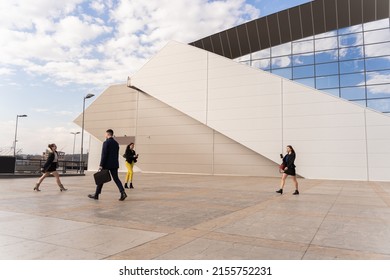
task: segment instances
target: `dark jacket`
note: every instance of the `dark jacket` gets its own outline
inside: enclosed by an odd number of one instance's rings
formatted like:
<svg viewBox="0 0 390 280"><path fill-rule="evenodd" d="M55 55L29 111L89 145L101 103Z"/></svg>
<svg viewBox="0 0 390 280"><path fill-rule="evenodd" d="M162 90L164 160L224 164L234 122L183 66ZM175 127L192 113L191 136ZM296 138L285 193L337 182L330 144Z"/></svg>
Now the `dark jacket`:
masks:
<svg viewBox="0 0 390 280"><path fill-rule="evenodd" d="M137 162L138 155L137 157L135 150L130 149L126 149L125 156L127 162L131 164L133 162Z"/></svg>
<svg viewBox="0 0 390 280"><path fill-rule="evenodd" d="M296 157L295 153L290 153L292 154L286 154L283 159L283 162L288 169L294 169L296 167L294 163Z"/></svg>
<svg viewBox="0 0 390 280"><path fill-rule="evenodd" d="M54 162L55 156L55 155L54 152L50 152L52 153L49 153L48 157L43 167L43 169L45 172L48 171L55 171L58 166L58 162ZM57 160L58 158L58 154L56 151L55 153L57 153Z"/></svg>
<svg viewBox="0 0 390 280"><path fill-rule="evenodd" d="M104 169L118 169L119 167L119 162L118 158L119 154L119 145L117 141L111 137L112 138L107 138L105 142L103 143L101 157L100 166Z"/></svg>

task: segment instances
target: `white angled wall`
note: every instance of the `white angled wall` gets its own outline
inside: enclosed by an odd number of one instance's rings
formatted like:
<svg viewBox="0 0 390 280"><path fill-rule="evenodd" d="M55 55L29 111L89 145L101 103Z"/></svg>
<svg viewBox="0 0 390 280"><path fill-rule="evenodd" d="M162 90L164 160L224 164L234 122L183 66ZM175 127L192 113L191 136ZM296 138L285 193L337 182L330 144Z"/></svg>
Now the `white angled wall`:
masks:
<svg viewBox="0 0 390 280"><path fill-rule="evenodd" d="M276 163L280 162L279 154L286 145L292 145L297 151L297 172L305 178L364 180L390 180L390 174L386 163L390 157L390 152L386 145L390 139L390 118L384 115L291 81L185 44L170 42L165 47L131 78L131 84L163 102L203 123L217 131Z"/></svg>

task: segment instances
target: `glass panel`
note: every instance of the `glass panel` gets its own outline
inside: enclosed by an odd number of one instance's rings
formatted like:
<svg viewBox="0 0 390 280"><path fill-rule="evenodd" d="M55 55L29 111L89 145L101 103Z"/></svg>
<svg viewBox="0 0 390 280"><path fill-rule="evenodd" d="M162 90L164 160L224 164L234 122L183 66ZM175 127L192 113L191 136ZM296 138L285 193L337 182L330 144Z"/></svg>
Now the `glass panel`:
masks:
<svg viewBox="0 0 390 280"><path fill-rule="evenodd" d="M249 53L248 55L244 55L244 56L238 58L238 61L241 61L239 62L243 61L247 61L251 60L251 57Z"/></svg>
<svg viewBox="0 0 390 280"><path fill-rule="evenodd" d="M293 41L296 42L300 42L309 40L313 40L314 38L314 36L311 36L307 37Z"/></svg>
<svg viewBox="0 0 390 280"><path fill-rule="evenodd" d="M340 36L339 39L339 47L345 47L362 45L363 43L363 37L362 33L355 33L357 34L352 34Z"/></svg>
<svg viewBox="0 0 390 280"><path fill-rule="evenodd" d="M390 56L386 56L388 57L370 58L366 59L366 71L380 70L385 69L390 69Z"/></svg>
<svg viewBox="0 0 390 280"><path fill-rule="evenodd" d="M364 40L365 44L369 44L385 42L390 41L390 29L381 29L383 30L379 30L367 32L364 33Z"/></svg>
<svg viewBox="0 0 390 280"><path fill-rule="evenodd" d="M330 50L332 51L327 51L317 52L315 56L316 63L322 63L329 62L333 62L338 60L338 54L337 50Z"/></svg>
<svg viewBox="0 0 390 280"><path fill-rule="evenodd" d="M263 59L261 60L256 60L252 61L252 67L259 68L263 70L269 70L270 68L270 59Z"/></svg>
<svg viewBox="0 0 390 280"><path fill-rule="evenodd" d="M314 75L314 66L312 65L313 66L308 66L294 67L293 70L293 79L296 79L308 77L313 77Z"/></svg>
<svg viewBox="0 0 390 280"><path fill-rule="evenodd" d="M337 49L338 48L338 44L337 37L332 37L328 38L320 39L315 40L315 49L316 51L327 50Z"/></svg>
<svg viewBox="0 0 390 280"><path fill-rule="evenodd" d="M364 60L353 60L351 61L344 61L340 62L340 73L342 74L346 73L363 72L364 70Z"/></svg>
<svg viewBox="0 0 390 280"><path fill-rule="evenodd" d="M363 58L363 47L352 47L348 48L340 48L339 51L339 59L342 60L349 60Z"/></svg>
<svg viewBox="0 0 390 280"><path fill-rule="evenodd" d="M364 24L364 30L372 30L376 29L385 28L389 27L389 19L387 18L385 19L376 21L367 23Z"/></svg>
<svg viewBox="0 0 390 280"><path fill-rule="evenodd" d="M332 88L339 87L339 76L337 75L335 76L317 77L316 80L316 88L319 89Z"/></svg>
<svg viewBox="0 0 390 280"><path fill-rule="evenodd" d="M364 85L365 83L365 78L364 73L358 73L356 74L348 74L340 75L340 85L343 87L353 86L357 86Z"/></svg>
<svg viewBox="0 0 390 280"><path fill-rule="evenodd" d="M385 84L381 85L367 86L367 97L370 98L377 98L386 97L390 97L390 84Z"/></svg>
<svg viewBox="0 0 390 280"><path fill-rule="evenodd" d="M297 55L293 56L293 65L296 66L300 66L314 64L314 54L312 53L307 54Z"/></svg>
<svg viewBox="0 0 390 280"><path fill-rule="evenodd" d="M343 28L338 30L338 34L340 35L353 33L360 32L363 30L362 24L358 24L360 25L357 25L349 27Z"/></svg>
<svg viewBox="0 0 390 280"><path fill-rule="evenodd" d="M316 67L316 76L332 75L337 74L338 74L339 70L338 69L338 63L329 63L325 64L317 64Z"/></svg>
<svg viewBox="0 0 390 280"><path fill-rule="evenodd" d="M321 90L328 93L334 96L339 97L340 97L339 92L340 91L338 87L337 89L327 89Z"/></svg>
<svg viewBox="0 0 390 280"><path fill-rule="evenodd" d="M366 100L359 100L353 101L352 99L352 102L363 107L366 107Z"/></svg>
<svg viewBox="0 0 390 280"><path fill-rule="evenodd" d="M271 71L272 73L285 78L290 79L292 78L292 73L291 68L282 68L280 69L275 69Z"/></svg>
<svg viewBox="0 0 390 280"><path fill-rule="evenodd" d="M290 42L288 43L277 46L271 48L271 53L272 57L288 55L291 55L291 44Z"/></svg>
<svg viewBox="0 0 390 280"><path fill-rule="evenodd" d="M367 85L380 84L390 83L390 70L384 70L386 71L368 72L367 73L366 79Z"/></svg>
<svg viewBox="0 0 390 280"><path fill-rule="evenodd" d="M314 50L314 45L313 40L310 40L308 41L293 42L292 45L292 50L293 54L298 54L302 53L313 52Z"/></svg>
<svg viewBox="0 0 390 280"><path fill-rule="evenodd" d="M373 99L371 100L367 100L367 107L368 107L377 111L384 112L390 112L390 99Z"/></svg>
<svg viewBox="0 0 390 280"><path fill-rule="evenodd" d="M335 36L337 35L337 31L332 31L328 32L316 35L315 36L316 39L320 38L331 37Z"/></svg>
<svg viewBox="0 0 390 280"><path fill-rule="evenodd" d="M251 66L251 61L240 61L239 63L246 65Z"/></svg>
<svg viewBox="0 0 390 280"><path fill-rule="evenodd" d="M252 53L252 58L253 60L257 59L266 58L270 58L270 49L266 49Z"/></svg>
<svg viewBox="0 0 390 280"><path fill-rule="evenodd" d="M345 99L352 100L361 99L365 99L366 97L366 93L365 95L366 89L365 91L365 86L361 86L359 87L353 87L341 88L340 91L341 97Z"/></svg>
<svg viewBox="0 0 390 280"><path fill-rule="evenodd" d="M291 66L291 56L282 56L284 57L280 57L272 58L272 68L281 68Z"/></svg>
<svg viewBox="0 0 390 280"><path fill-rule="evenodd" d="M298 79L294 80L294 81L305 85L310 87L314 88L315 86L314 78L307 78L305 79Z"/></svg>
<svg viewBox="0 0 390 280"><path fill-rule="evenodd" d="M389 55L390 55L390 42L388 42L386 43L377 44L371 45L366 45L365 48L365 53L366 57L384 56Z"/></svg>

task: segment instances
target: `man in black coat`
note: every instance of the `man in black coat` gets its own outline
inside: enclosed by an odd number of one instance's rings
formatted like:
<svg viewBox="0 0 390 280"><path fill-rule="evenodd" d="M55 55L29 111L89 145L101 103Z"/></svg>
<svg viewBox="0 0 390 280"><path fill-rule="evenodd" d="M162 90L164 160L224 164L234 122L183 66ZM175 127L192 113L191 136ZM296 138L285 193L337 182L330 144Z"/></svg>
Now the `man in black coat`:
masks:
<svg viewBox="0 0 390 280"><path fill-rule="evenodd" d="M127 196L123 187L122 183L118 177L119 161L118 159L119 155L119 145L117 141L113 137L114 132L111 128L106 131L106 140L103 144L100 165L99 170L105 169L109 170L112 178L116 184L119 190L121 195L119 199L121 201L125 200ZM101 185L97 185L95 194L88 195L88 197L94 199L98 199L102 189L103 184L99 184Z"/></svg>

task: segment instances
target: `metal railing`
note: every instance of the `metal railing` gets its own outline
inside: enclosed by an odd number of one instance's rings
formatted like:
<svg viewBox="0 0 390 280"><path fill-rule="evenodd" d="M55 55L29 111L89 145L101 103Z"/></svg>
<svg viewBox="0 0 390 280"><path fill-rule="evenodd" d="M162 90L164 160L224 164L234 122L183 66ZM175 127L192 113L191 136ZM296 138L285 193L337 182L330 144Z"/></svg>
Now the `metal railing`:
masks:
<svg viewBox="0 0 390 280"><path fill-rule="evenodd" d="M35 159L17 159L16 162L15 169L15 173L24 173L37 174L41 173L41 169L43 166L45 162L45 160ZM87 171L87 166L86 162L79 163L81 162L77 161L64 161L62 160L58 162L58 166L57 170L58 172L63 174L68 173L83 173L86 169Z"/></svg>

